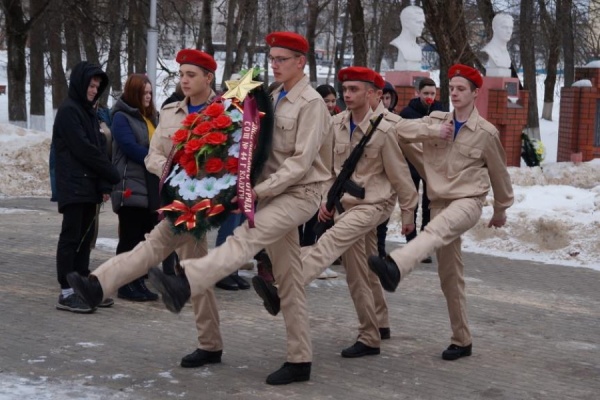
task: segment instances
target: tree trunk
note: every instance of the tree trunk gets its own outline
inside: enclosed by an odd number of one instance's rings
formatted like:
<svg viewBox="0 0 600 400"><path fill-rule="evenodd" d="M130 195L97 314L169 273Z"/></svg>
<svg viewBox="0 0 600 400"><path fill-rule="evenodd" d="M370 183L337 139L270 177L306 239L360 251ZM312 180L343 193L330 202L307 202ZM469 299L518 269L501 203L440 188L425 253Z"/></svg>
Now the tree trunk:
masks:
<svg viewBox="0 0 600 400"><path fill-rule="evenodd" d="M147 71L146 67L147 61L147 35L149 15L149 1L137 1L137 22L135 26L135 42L136 46L135 59L135 69L136 73L145 74Z"/></svg>
<svg viewBox="0 0 600 400"><path fill-rule="evenodd" d="M126 21L122 17L125 9L123 0L110 0L109 7L109 19L112 23L110 24L109 41L110 39L106 72L109 77L113 96L118 97L122 93L121 63L121 40ZM109 93L107 89L100 100L100 105L107 106L107 101Z"/></svg>
<svg viewBox="0 0 600 400"><path fill-rule="evenodd" d="M30 128L36 130L45 131L45 79L44 56L44 50L46 47L46 32L43 25L43 21L39 20L31 26L30 37L30 69L29 73L30 79ZM44 5L44 0L31 0L31 9L34 14L40 11Z"/></svg>
<svg viewBox="0 0 600 400"><path fill-rule="evenodd" d="M231 75L233 72L233 57L234 47L236 43L237 31L237 27L235 23L235 13L237 6L238 0L229 0L228 5L226 28L226 42L225 46L226 50L223 77L221 87L225 87L223 85L225 81L230 79Z"/></svg>
<svg viewBox="0 0 600 400"><path fill-rule="evenodd" d="M537 87L536 76L535 53L534 44L532 38L534 37L533 24L535 20L533 0L522 0L520 7L520 19L519 23L520 29L520 46L521 62L523 70L524 82L524 89L529 91L528 115L527 122L527 134L532 138L540 139L539 124L539 117L537 105Z"/></svg>
<svg viewBox="0 0 600 400"><path fill-rule="evenodd" d="M136 30L135 26L137 23L137 0L129 0L128 15L128 20L129 22L127 30L127 74L130 75L136 72L135 69L135 58L136 52L135 48L136 44Z"/></svg>
<svg viewBox="0 0 600 400"><path fill-rule="evenodd" d="M460 63L473 66L480 64L469 44L469 37L466 28L463 0L436 0L432 1L423 2L423 7L426 19L426 25L434 40L440 60L440 100L445 107L449 107L449 93L447 72L449 67L455 63Z"/></svg>
<svg viewBox="0 0 600 400"><path fill-rule="evenodd" d="M62 60L63 50L61 38L62 28L61 18L59 16L62 12L61 6L64 2L60 1L56 1L52 3L49 17L45 20L48 39L48 45L50 56L51 79L52 89L52 104L53 110L57 110L61 102L67 97L68 91L68 87Z"/></svg>
<svg viewBox="0 0 600 400"><path fill-rule="evenodd" d="M367 40L365 29L364 15L364 11L361 0L348 0L348 8L350 16L353 43L354 59L353 65L358 66L368 66L367 61L368 57Z"/></svg>
<svg viewBox="0 0 600 400"><path fill-rule="evenodd" d="M92 16L94 15L93 8L96 6L89 1L84 3L84 7L82 7L79 16L80 31L83 33L81 37L85 55L88 62L98 65L100 65L98 49L96 41L97 39L96 28L97 28L95 20Z"/></svg>
<svg viewBox="0 0 600 400"><path fill-rule="evenodd" d="M66 51L66 67L68 71L71 71L75 65L82 61L79 43L79 29L77 29L77 24L72 22L78 20L77 4L75 0L67 0L62 2L63 7L59 8L57 6L57 10L63 17L56 16L63 21ZM69 17L67 19L63 19L64 15Z"/></svg>
<svg viewBox="0 0 600 400"><path fill-rule="evenodd" d="M484 25L486 38L491 39L493 35L492 24L493 19L495 14L491 0L477 0L477 4L480 16Z"/></svg>
<svg viewBox="0 0 600 400"><path fill-rule="evenodd" d="M27 39L27 33L21 0L2 0L5 16L6 33L8 58L7 63L8 107L8 115L10 123L27 128L26 96L26 75L27 71L25 57L25 50Z"/></svg>
<svg viewBox="0 0 600 400"><path fill-rule="evenodd" d="M340 41L339 50L339 54L336 50L335 69L335 74L336 80L340 70L344 67L344 57L346 50L346 44L348 31L349 13L349 4L347 4L343 14L342 25L342 36ZM339 99L338 101L343 108L345 108L345 104L343 100L343 96L342 83L337 80L337 91L339 94Z"/></svg>
<svg viewBox="0 0 600 400"><path fill-rule="evenodd" d="M558 2L557 8L557 12L559 16L559 28L562 33L562 41L564 64L564 86L569 87L573 84L575 75L575 45L573 19L573 0L562 0Z"/></svg>
<svg viewBox="0 0 600 400"><path fill-rule="evenodd" d="M552 120L552 111L554 100L554 92L557 79L557 68L560 58L560 31L557 25L557 20L553 19L548 11L547 5L545 0L538 0L542 30L547 42L547 50L548 54L546 62L546 78L544 82L544 104L542 112L542 118L548 120Z"/></svg>
<svg viewBox="0 0 600 400"><path fill-rule="evenodd" d="M309 45L309 51L307 55L307 60L309 67L309 78L311 83L316 87L317 81L317 73L315 51L315 42L317 25L319 10L319 0L308 0L306 37Z"/></svg>
<svg viewBox="0 0 600 400"><path fill-rule="evenodd" d="M203 0L202 3L201 31L200 34L199 42L202 41L202 45L198 46L198 48L203 48L205 52L213 56L215 52L212 36L212 31L213 17L212 12L213 0Z"/></svg>
<svg viewBox="0 0 600 400"><path fill-rule="evenodd" d="M238 13L238 19L241 19L241 31L236 50L235 58L232 69L235 73L242 69L247 51L252 21L258 7L258 3L254 0L243 0L240 5L240 9Z"/></svg>

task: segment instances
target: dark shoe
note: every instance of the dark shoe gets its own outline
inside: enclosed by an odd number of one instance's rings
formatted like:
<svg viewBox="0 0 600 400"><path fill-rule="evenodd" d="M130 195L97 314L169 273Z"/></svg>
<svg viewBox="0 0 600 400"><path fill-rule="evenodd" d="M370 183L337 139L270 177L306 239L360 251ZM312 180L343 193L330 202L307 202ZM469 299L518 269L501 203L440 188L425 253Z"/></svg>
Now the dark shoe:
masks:
<svg viewBox="0 0 600 400"><path fill-rule="evenodd" d="M442 356L443 360L456 360L463 357L471 356L472 352L472 345L462 347L454 344L451 344L447 349L443 351Z"/></svg>
<svg viewBox="0 0 600 400"><path fill-rule="evenodd" d="M280 369L270 374L267 378L266 383L272 385L281 385L296 382L307 381L310 379L311 367L312 362L296 363L285 362Z"/></svg>
<svg viewBox="0 0 600 400"><path fill-rule="evenodd" d="M250 285L244 278L239 276L238 272L237 271L229 276L235 281L237 285L240 290L246 290L250 289Z"/></svg>
<svg viewBox="0 0 600 400"><path fill-rule="evenodd" d="M258 275L264 279L267 283L273 283L274 279L272 271L272 265L267 253L263 250L256 255L255 258L257 262L257 267Z"/></svg>
<svg viewBox="0 0 600 400"><path fill-rule="evenodd" d="M263 304L265 308L271 315L275 316L279 313L280 309L280 300L278 296L277 288L271 284L267 282L259 276L254 276L252 279L252 284L256 292L261 298L263 300Z"/></svg>
<svg viewBox="0 0 600 400"><path fill-rule="evenodd" d="M390 339L391 337L391 331L389 327L385 327L387 328L379 328L380 338L382 340Z"/></svg>
<svg viewBox="0 0 600 400"><path fill-rule="evenodd" d="M114 305L114 301L112 298L108 298L104 300L99 304L98 305L99 308L108 308L113 306Z"/></svg>
<svg viewBox="0 0 600 400"><path fill-rule="evenodd" d="M120 299L137 302L143 302L148 301L146 296L141 290L136 280L130 283L123 286L118 289L117 296Z"/></svg>
<svg viewBox="0 0 600 400"><path fill-rule="evenodd" d="M136 281L136 282L139 292L141 292L145 297L146 301L157 301L159 297L158 294L155 293L149 290L145 283L144 279L140 279ZM172 275L167 274L165 275L173 276L175 275Z"/></svg>
<svg viewBox="0 0 600 400"><path fill-rule="evenodd" d="M421 263L430 264L433 262L432 258L433 257L429 256L427 257L421 261Z"/></svg>
<svg viewBox="0 0 600 400"><path fill-rule="evenodd" d="M91 309L95 309L103 300L103 291L99 282L95 276L91 275L87 277L82 276L76 272L72 272L67 275L67 280L69 284L75 292Z"/></svg>
<svg viewBox="0 0 600 400"><path fill-rule="evenodd" d="M347 358L356 358L365 356L370 355L380 355L380 348L370 347L359 341L358 340L355 344L345 349L341 352L342 357Z"/></svg>
<svg viewBox="0 0 600 400"><path fill-rule="evenodd" d="M186 368L194 368L202 366L206 364L210 364L221 363L222 350L216 351L209 351L200 349L196 349L194 352L183 357L181 361L181 367Z"/></svg>
<svg viewBox="0 0 600 400"><path fill-rule="evenodd" d="M332 265L342 265L342 261L341 257L338 257L333 263Z"/></svg>
<svg viewBox="0 0 600 400"><path fill-rule="evenodd" d="M370 268L379 278L382 286L386 291L391 292L395 291L401 279L400 271L393 259L389 255L384 259L373 255L368 257L368 263Z"/></svg>
<svg viewBox="0 0 600 400"><path fill-rule="evenodd" d="M56 309L66 311L77 313L93 313L96 309L91 307L76 293L75 293L65 298L62 294L61 294L56 305Z"/></svg>
<svg viewBox="0 0 600 400"><path fill-rule="evenodd" d="M179 313L185 304L189 299L191 295L190 287L187 278L183 275L171 276L164 274L158 267L152 267L149 271L149 279L152 284L161 295L166 308L173 313Z"/></svg>
<svg viewBox="0 0 600 400"><path fill-rule="evenodd" d="M233 279L231 275L229 275L219 281L215 284L216 287L221 289L224 290L233 291L237 291L239 288L237 282Z"/></svg>

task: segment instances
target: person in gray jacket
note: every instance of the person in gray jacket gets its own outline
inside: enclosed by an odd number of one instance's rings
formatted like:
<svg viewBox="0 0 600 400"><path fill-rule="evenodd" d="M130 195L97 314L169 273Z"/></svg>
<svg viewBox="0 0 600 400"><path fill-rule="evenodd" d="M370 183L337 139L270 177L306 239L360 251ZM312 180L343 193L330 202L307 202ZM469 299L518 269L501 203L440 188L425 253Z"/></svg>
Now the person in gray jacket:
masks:
<svg viewBox="0 0 600 400"><path fill-rule="evenodd" d="M115 254L120 254L131 250L140 242L144 240L145 234L151 231L158 221L159 196L158 177L148 172L144 163L144 159L148 153L149 145L157 123L157 113L153 103L151 82L144 74L131 74L126 82L123 93L112 108L113 162L119 172L121 179L113 188L111 196L113 211L118 214L119 224L119 240ZM134 301L155 301L159 296L147 289L143 277L135 280L118 289L118 298Z"/></svg>

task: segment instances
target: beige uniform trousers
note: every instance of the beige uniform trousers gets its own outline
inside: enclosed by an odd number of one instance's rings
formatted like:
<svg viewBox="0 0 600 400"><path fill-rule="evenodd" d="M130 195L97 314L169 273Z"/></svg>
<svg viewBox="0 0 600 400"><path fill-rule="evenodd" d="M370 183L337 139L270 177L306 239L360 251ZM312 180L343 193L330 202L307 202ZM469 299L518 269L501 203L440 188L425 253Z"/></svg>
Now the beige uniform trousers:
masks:
<svg viewBox="0 0 600 400"><path fill-rule="evenodd" d="M317 211L321 198L321 183L289 187L283 194L258 201L254 228L249 228L247 220L237 228L222 245L212 250L203 258L181 261L191 287L192 295L196 295L211 287L219 280L235 271L262 248L266 248L273 265L273 274L277 282L281 308L287 331L287 361L293 363L308 362L312 361L312 350L310 331L299 245L298 226L309 220Z"/></svg>
<svg viewBox="0 0 600 400"><path fill-rule="evenodd" d="M328 266L341 255L343 264L346 270L346 277L350 293L356 309L359 323L359 330L358 341L372 347L380 347L380 340L379 327L386 327L390 325L381 326L376 313L375 301L376 293L379 301L383 301L387 312L387 308L380 284L377 291L372 290L372 272L368 269L365 237L390 216L394 204L390 202L378 204L363 204L352 207L337 217L334 225L321 236L315 245L302 248L302 263L304 270L304 280L306 285L313 280Z"/></svg>
<svg viewBox="0 0 600 400"><path fill-rule="evenodd" d="M483 197L477 198L466 198L449 201L436 201L431 203L431 221L417 237L401 248L394 250L390 255L401 271L401 280L405 278L421 261L435 251L438 262L438 272L442 290L446 299L452 331L451 343L460 346L466 346L472 343L472 339L467 320L464 274L464 265L462 261L461 246L461 235L476 225L482 215Z"/></svg>
<svg viewBox="0 0 600 400"><path fill-rule="evenodd" d="M199 240L189 234L175 234L169 221L164 219L131 251L117 255L101 265L91 274L97 277L103 289L105 298L110 295L123 285L146 274L151 267L157 265L176 249L181 260L200 257L207 253L207 243L206 236ZM193 295L191 299L198 335L198 348L209 351L222 350L223 346L219 325L219 315L214 291L212 289Z"/></svg>
<svg viewBox="0 0 600 400"><path fill-rule="evenodd" d="M369 285L373 295L376 314L379 328L389 328L390 326L388 308L387 303L385 299L384 292L379 279L377 275L369 269L368 271L369 279ZM377 243L378 245L377 231L376 227L368 233L365 238L365 253L367 257L378 254ZM378 223L380 224L389 219L391 213Z"/></svg>

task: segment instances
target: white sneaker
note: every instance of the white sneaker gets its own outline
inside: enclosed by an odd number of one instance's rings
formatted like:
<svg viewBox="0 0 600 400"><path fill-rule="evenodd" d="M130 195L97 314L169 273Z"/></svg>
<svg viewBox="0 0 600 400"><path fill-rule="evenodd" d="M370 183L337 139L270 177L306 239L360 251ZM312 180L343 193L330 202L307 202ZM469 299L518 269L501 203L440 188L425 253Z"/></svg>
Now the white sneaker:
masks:
<svg viewBox="0 0 600 400"><path fill-rule="evenodd" d="M318 277L318 279L324 279L333 278L337 278L338 276L338 275L335 271L330 268L326 268Z"/></svg>

